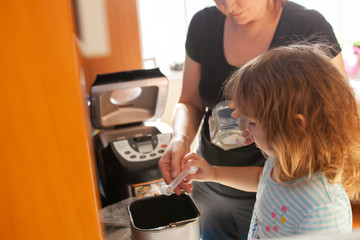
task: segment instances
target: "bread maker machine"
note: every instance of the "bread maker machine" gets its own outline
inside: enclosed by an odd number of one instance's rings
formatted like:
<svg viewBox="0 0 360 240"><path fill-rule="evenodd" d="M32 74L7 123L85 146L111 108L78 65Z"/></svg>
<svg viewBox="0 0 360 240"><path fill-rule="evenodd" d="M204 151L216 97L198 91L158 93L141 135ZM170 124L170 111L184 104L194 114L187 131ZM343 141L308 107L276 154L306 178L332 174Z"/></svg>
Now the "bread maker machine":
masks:
<svg viewBox="0 0 360 240"><path fill-rule="evenodd" d="M168 79L156 68L120 72L98 75L91 88L90 95L90 107L91 121L96 133L93 138L96 163L99 180L99 187L103 207L130 197L138 197L153 196L160 193L159 189L164 183L158 166L158 162L171 138L172 129L166 124L160 121L166 103L168 84Z"/></svg>

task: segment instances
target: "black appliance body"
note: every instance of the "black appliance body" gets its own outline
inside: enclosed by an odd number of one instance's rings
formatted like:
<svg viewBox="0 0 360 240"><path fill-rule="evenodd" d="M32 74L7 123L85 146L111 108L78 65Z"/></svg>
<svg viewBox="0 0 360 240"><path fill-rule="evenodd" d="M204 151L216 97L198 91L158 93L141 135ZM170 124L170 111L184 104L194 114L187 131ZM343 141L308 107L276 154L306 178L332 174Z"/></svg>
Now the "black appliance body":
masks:
<svg viewBox="0 0 360 240"><path fill-rule="evenodd" d="M171 138L172 128L159 120L165 108L168 84L168 79L157 69L138 70L98 75L91 88L90 105L91 121L96 133L93 138L96 163L99 179L99 187L101 195L102 205L104 207L130 197L138 197L153 196L160 193L160 187L165 184L158 168L158 162L165 150Z"/></svg>

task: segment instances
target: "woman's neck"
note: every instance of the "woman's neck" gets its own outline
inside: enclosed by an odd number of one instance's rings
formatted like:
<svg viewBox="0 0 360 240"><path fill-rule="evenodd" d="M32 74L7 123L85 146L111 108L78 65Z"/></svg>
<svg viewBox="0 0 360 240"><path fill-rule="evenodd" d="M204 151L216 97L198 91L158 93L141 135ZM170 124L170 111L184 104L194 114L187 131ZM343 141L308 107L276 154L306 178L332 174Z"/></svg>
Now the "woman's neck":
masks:
<svg viewBox="0 0 360 240"><path fill-rule="evenodd" d="M224 29L224 55L227 63L233 66L241 67L247 62L257 56L267 51L270 46L276 30L277 24L280 18L281 13L281 9L275 13L267 11L261 18L252 21L245 24L237 24L233 22L230 18L226 18Z"/></svg>

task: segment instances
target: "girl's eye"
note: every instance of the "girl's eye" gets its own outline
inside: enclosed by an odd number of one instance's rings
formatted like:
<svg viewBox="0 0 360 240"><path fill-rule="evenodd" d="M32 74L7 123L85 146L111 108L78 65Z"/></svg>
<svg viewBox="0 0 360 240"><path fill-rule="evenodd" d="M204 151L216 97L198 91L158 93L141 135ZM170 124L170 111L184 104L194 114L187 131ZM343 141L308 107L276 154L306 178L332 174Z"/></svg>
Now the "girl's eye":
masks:
<svg viewBox="0 0 360 240"><path fill-rule="evenodd" d="M251 121L249 121L249 125L253 127L256 126L256 123Z"/></svg>

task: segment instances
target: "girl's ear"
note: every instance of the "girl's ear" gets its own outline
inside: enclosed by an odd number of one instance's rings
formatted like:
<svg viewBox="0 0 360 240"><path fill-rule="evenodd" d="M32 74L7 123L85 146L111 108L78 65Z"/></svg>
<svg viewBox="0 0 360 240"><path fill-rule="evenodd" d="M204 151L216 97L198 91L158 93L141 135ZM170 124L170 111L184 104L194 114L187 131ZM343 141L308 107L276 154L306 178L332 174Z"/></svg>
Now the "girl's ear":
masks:
<svg viewBox="0 0 360 240"><path fill-rule="evenodd" d="M295 117L295 121L297 121L300 126L305 130L306 126L306 122L305 117L301 114L295 114L294 119Z"/></svg>

